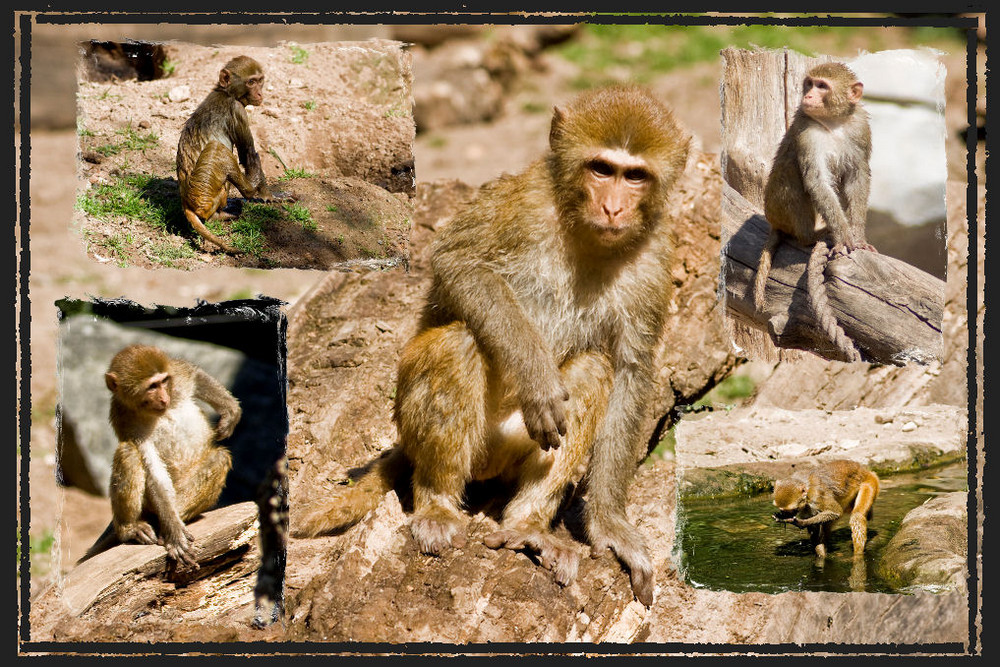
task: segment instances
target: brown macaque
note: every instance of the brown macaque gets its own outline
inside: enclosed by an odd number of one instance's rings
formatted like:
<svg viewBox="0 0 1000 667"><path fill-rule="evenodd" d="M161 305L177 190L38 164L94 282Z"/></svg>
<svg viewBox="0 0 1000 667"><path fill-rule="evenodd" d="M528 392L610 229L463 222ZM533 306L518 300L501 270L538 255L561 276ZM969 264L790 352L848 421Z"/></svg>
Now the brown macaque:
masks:
<svg viewBox="0 0 1000 667"><path fill-rule="evenodd" d="M418 332L401 353L394 413L399 435L398 447L370 468L370 473L339 496L292 516L294 535L314 535L351 524L380 502L402 464L411 467L414 504L411 531L422 552L435 555L464 541L461 499L469 481L499 477L516 484L516 493L505 508L499 529L484 540L491 548L530 549L564 586L575 578L578 553L552 536L551 525L568 489L583 476L586 484L585 528L595 557L612 550L629 571L634 595L647 607L653 601L654 569L642 535L626 518L627 491L646 446L641 429L654 385L655 354L672 290L669 191L685 169L690 140L667 107L639 87L616 87L584 93L570 105L553 111L549 152L517 176L505 175L490 183L437 235L432 252L433 282Z"/></svg>
<svg viewBox="0 0 1000 667"><path fill-rule="evenodd" d="M105 375L105 384L111 392L110 421L119 442L113 458L109 492L113 516L111 524L81 561L120 543L161 544L177 563L197 568L193 550L193 538L185 526L186 522L214 506L218 499L231 465L231 452L215 443L230 436L241 417L240 404L223 385L192 363L168 357L160 348L144 345L132 345L122 349L113 358ZM221 416L214 430L195 399L201 399ZM156 520L158 530L149 522Z"/></svg>
<svg viewBox="0 0 1000 667"><path fill-rule="evenodd" d="M867 112L860 105L864 86L848 67L839 62L821 64L811 69L804 80L802 101L777 150L764 192L764 210L771 229L760 256L754 288L755 307L763 311L765 300L765 287L775 250L784 236L806 246L813 246L819 239L816 229L817 212L823 219L835 253L841 254L859 249L877 252L866 240L865 225L870 185L870 168L871 138Z"/></svg>
<svg viewBox="0 0 1000 667"><path fill-rule="evenodd" d="M833 523L845 512L850 511L850 522L855 560L861 558L867 541L867 522L871 517L874 502L879 492L879 480L876 474L857 462L848 460L835 460L820 465L806 476L780 480L774 485L773 502L778 509L774 516L774 520L808 529L817 557L825 558Z"/></svg>
<svg viewBox="0 0 1000 667"><path fill-rule="evenodd" d="M268 201L287 199L287 195L270 191L256 150L245 106L262 104L264 75L261 65L249 56L238 56L227 63L220 72L218 83L185 123L180 136L176 160L178 180L184 215L195 230L204 238L229 252L236 250L211 233L203 223L214 216L220 219L233 217L220 210L226 205L230 184L234 185L244 198ZM232 153L235 147L239 159Z"/></svg>

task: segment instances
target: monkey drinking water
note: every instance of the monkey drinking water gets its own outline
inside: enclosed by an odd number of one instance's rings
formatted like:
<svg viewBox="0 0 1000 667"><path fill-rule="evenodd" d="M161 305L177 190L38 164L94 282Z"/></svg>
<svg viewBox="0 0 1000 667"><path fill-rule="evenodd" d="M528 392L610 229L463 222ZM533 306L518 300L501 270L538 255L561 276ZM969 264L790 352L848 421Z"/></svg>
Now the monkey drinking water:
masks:
<svg viewBox="0 0 1000 667"><path fill-rule="evenodd" d="M260 64L249 56L239 56L227 62L220 72L217 84L184 125L179 140L177 154L177 175L184 216L202 237L229 252L236 250L214 235L205 227L204 222L214 217L225 218L226 214L219 210L226 205L230 183L234 185L244 198L270 201L288 199L287 195L272 193L269 189L254 142L245 106L258 105L263 101L264 72ZM235 148L238 158L232 153Z"/></svg>
<svg viewBox="0 0 1000 667"><path fill-rule="evenodd" d="M654 386L655 354L671 293L671 220L667 196L685 168L690 140L666 107L639 87L617 87L586 93L553 113L547 154L519 175L495 179L438 234L432 249L433 282L418 332L401 353L394 413L399 435L398 446L370 467L366 475L334 497L307 507L293 506L293 535L310 536L349 526L377 506L401 470L411 468L414 509L410 527L420 551L434 555L465 540L461 506L464 489L471 480L501 477L515 484L515 494L504 510L499 529L485 539L490 548L531 549L562 585L574 580L578 565L576 551L551 534L551 525L569 487L583 477L586 487L585 526L594 556L611 550L629 571L634 596L647 607L653 602L654 568L641 533L626 517L627 493L645 444L641 427Z"/></svg>
<svg viewBox="0 0 1000 667"><path fill-rule="evenodd" d="M215 443L230 436L242 415L238 402L223 385L196 366L180 359L171 358L157 347L131 344L113 357L104 381L111 392L110 421L119 442L113 458L109 493L112 507L112 523L85 555L84 560L118 543L162 544L171 558L187 566L198 567L193 552L193 538L184 523L216 505L232 462L229 451ZM201 399L219 413L220 419L214 430L195 399ZM157 530L150 522L156 520Z"/></svg>
<svg viewBox="0 0 1000 667"><path fill-rule="evenodd" d="M833 523L849 510L855 560L862 556L867 540L867 525L872 513L873 504L879 492L879 480L876 474L857 462L848 460L836 460L822 464L805 475L778 481L774 486L773 502L777 509L774 520L808 529L817 557L825 558Z"/></svg>
<svg viewBox="0 0 1000 667"><path fill-rule="evenodd" d="M860 104L864 86L849 68L841 63L831 62L813 67L804 79L801 103L777 150L764 192L764 210L771 229L759 260L754 288L754 301L758 310L764 310L766 284L774 253L783 237L812 247L820 238L816 230L817 213L823 219L835 253L851 252L857 249L876 251L866 240L865 227L871 175L870 170L871 136L867 113Z"/></svg>

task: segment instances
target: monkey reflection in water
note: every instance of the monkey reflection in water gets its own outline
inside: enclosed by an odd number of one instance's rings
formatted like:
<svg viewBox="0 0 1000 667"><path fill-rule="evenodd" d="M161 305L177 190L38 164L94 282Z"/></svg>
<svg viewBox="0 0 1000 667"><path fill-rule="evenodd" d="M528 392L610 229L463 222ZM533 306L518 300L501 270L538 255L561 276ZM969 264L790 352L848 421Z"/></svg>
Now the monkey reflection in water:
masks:
<svg viewBox="0 0 1000 667"><path fill-rule="evenodd" d="M307 537L345 528L366 516L392 487L403 464L411 466L414 507L410 530L421 552L434 555L464 543L462 496L469 481L499 477L513 482L518 490L505 508L498 530L484 538L488 547L532 551L562 586L577 576L577 550L554 537L550 528L567 492L582 477L586 487L584 521L593 556L613 552L629 572L634 597L648 607L654 599L654 568L642 534L626 517L627 491L646 447L642 427L655 383L655 357L672 292L670 191L685 169L691 139L667 108L642 88L621 86L584 93L568 106L554 109L547 154L517 176L505 175L490 183L436 237L432 252L433 282L417 333L401 353L394 413L399 435L399 445L374 464L358 482L310 506L292 506L292 535Z"/></svg>
<svg viewBox="0 0 1000 667"><path fill-rule="evenodd" d="M873 505L879 491L879 480L876 474L857 462L848 460L836 460L824 463L809 471L774 483L773 502L777 509L773 516L776 521L807 529L816 555L816 564L820 569L824 565L833 524L849 509L853 547L853 563L850 582L853 589L863 588L866 577L864 555L867 538L867 527L873 511Z"/></svg>

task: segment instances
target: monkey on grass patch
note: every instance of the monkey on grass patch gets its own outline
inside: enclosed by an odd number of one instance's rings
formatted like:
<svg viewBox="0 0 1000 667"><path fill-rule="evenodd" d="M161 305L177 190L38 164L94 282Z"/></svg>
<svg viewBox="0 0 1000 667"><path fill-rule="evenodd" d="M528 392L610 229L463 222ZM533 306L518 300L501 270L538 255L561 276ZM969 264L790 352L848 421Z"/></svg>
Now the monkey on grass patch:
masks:
<svg viewBox="0 0 1000 667"><path fill-rule="evenodd" d="M401 353L394 412L399 438L397 446L373 464L359 481L327 499L292 508L292 535L309 537L350 526L379 504L403 469L411 469L414 510L409 528L421 552L434 555L465 542L461 500L469 481L501 477L517 486L504 511L499 529L484 540L489 547L532 551L562 586L571 583L578 570L578 552L551 534L551 525L568 489L582 478L586 487L585 526L594 557L612 551L627 569L635 597L646 606L653 604L654 570L643 536L626 516L627 492L646 447L641 428L654 387L655 353L672 293L669 193L685 168L691 140L668 108L640 87L622 86L588 92L553 112L548 152L519 175L505 175L491 182L437 235L432 250L433 281L418 331Z"/></svg>
<svg viewBox="0 0 1000 667"><path fill-rule="evenodd" d="M218 83L185 123L179 139L176 162L177 176L184 215L197 233L229 253L237 250L210 232L203 223L211 218L228 219L234 216L221 210L226 205L230 184L234 185L244 198L268 201L285 201L293 199L285 193L274 193L269 189L255 145L245 107L249 105L259 105L263 100L264 73L260 63L247 56L239 56L226 63L219 75ZM233 154L234 147L239 161Z"/></svg>
<svg viewBox="0 0 1000 667"><path fill-rule="evenodd" d="M788 523L808 530L816 554L819 559L825 558L833 523L849 510L854 559L862 558L867 540L867 526L873 511L873 505L879 491L879 480L877 475L861 464L851 460L835 460L820 465L806 475L800 475L778 481L773 489L773 502L777 509L773 517L777 522Z"/></svg>
<svg viewBox="0 0 1000 667"><path fill-rule="evenodd" d="M179 565L198 568L193 549L193 538L184 523L215 506L232 463L230 452L216 443L231 435L242 415L239 403L222 384L191 363L170 357L157 347L145 345L131 345L122 349L113 358L104 379L111 393L110 420L119 442L113 458L109 492L113 516L111 524L82 558L81 562L120 543L161 544ZM195 399L201 399L219 413L220 419L214 431Z"/></svg>

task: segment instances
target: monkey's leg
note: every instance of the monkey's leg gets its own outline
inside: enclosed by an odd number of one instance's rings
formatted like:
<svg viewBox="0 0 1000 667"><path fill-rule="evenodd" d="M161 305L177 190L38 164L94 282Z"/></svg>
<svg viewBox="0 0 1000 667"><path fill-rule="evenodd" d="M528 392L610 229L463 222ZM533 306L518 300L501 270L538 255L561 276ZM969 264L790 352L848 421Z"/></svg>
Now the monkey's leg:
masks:
<svg viewBox="0 0 1000 667"><path fill-rule="evenodd" d="M877 492L877 482L865 481L860 486L854 504L849 522L850 524L855 558L860 558L865 548L867 539L867 518L871 511Z"/></svg>
<svg viewBox="0 0 1000 667"><path fill-rule="evenodd" d="M612 366L603 354L589 353L568 360L560 370L563 382L571 397L566 407L567 432L559 449L542 450L525 432L515 443L497 445L524 447L524 458L518 465L518 492L505 509L500 529L485 538L488 547L518 550L527 547L538 553L541 564L552 571L560 584L567 585L575 578L578 566L578 555L574 550L563 544L550 533L551 524L570 483L582 476L597 429L603 419L612 380Z"/></svg>
<svg viewBox="0 0 1000 667"><path fill-rule="evenodd" d="M131 443L122 443L115 451L109 488L109 492L113 516L112 522L118 539L122 543L133 540L141 544L157 544L157 536L151 525L146 521L141 519L146 487L146 473L138 451Z"/></svg>
<svg viewBox="0 0 1000 667"><path fill-rule="evenodd" d="M225 243L209 231L203 223L213 217L221 206L225 205L227 198L227 180L230 163L236 163L231 150L227 151L225 147L218 142L212 141L205 146L190 174L186 184L182 189L182 203L185 216L194 230L204 238L229 252L235 252L235 248Z"/></svg>
<svg viewBox="0 0 1000 667"><path fill-rule="evenodd" d="M474 462L481 458L486 439L488 386L485 362L470 332L460 322L423 331L407 345L402 354L399 367L395 412L399 435L399 446L413 465L412 481L414 509L411 531L421 551L430 554L438 554L449 545L462 546L460 502L466 485L471 479Z"/></svg>
<svg viewBox="0 0 1000 667"><path fill-rule="evenodd" d="M227 448L213 445L209 447L201 461L182 479L175 484L178 513L185 523L213 507L217 502L225 483L226 477L231 467L231 454Z"/></svg>

